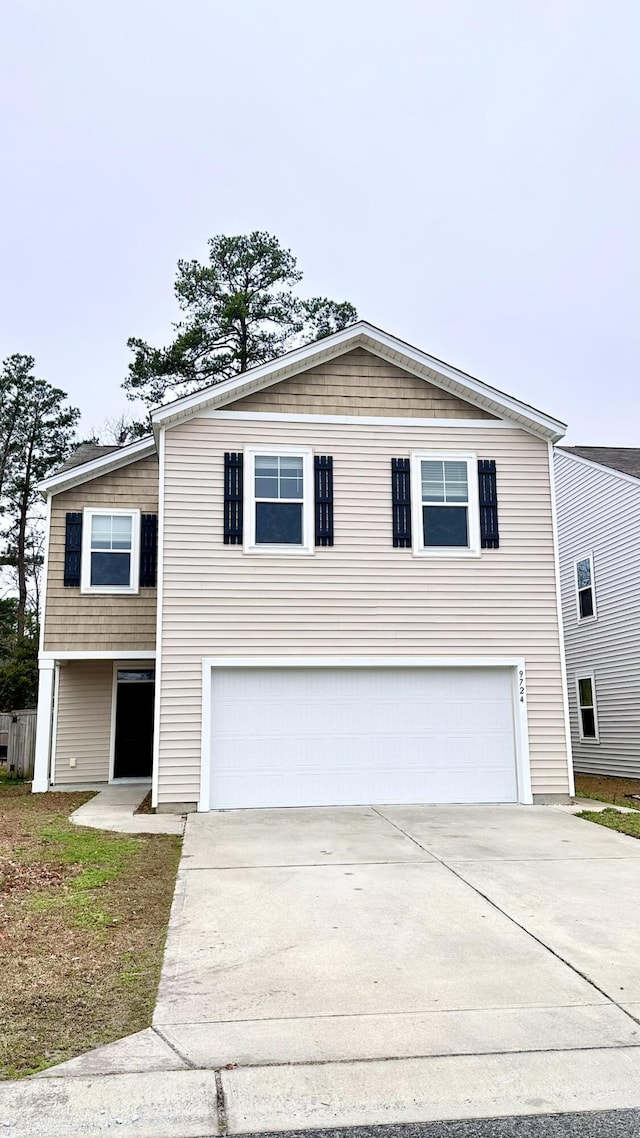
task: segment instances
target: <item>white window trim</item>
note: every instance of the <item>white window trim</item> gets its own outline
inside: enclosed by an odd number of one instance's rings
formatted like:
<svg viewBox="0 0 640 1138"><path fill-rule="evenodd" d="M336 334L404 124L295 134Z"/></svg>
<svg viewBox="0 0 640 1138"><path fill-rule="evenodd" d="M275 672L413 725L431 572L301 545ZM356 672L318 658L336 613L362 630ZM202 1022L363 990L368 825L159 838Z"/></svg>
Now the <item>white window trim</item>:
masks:
<svg viewBox="0 0 640 1138"><path fill-rule="evenodd" d="M139 592L140 517L140 509L131 509L113 508L105 505L104 507L85 507L83 514L82 550L81 559L81 586L80 590L82 594L135 595ZM127 516L132 518L132 540L130 558L130 586L104 585L90 585L91 561L91 522L94 515Z"/></svg>
<svg viewBox="0 0 640 1138"><path fill-rule="evenodd" d="M577 709L579 735L580 741L586 744L599 744L600 742L595 675L593 671L581 671L575 678ZM584 735L581 710L580 693L580 680L590 679L591 683L594 719L595 733L594 737Z"/></svg>
<svg viewBox="0 0 640 1138"><path fill-rule="evenodd" d="M594 558L592 552L587 552L574 560L574 578L576 605L577 623L584 624L595 622L597 618L596 587L594 567ZM587 560L590 562L591 590L592 594L593 614L590 616L582 617L580 613L579 591L578 584L578 563Z"/></svg>
<svg viewBox="0 0 640 1138"><path fill-rule="evenodd" d="M314 535L314 517L313 452L311 448L303 447L287 447L276 443L272 445L245 448L244 453L244 497L245 539L243 548L245 553L289 556L304 555L311 555L315 553ZM301 545L285 544L257 544L255 538L255 458L261 456L295 457L303 459L303 496L302 500L303 514L302 533L303 541Z"/></svg>
<svg viewBox="0 0 640 1138"><path fill-rule="evenodd" d="M477 455L469 452L416 451L411 453L411 499L412 521L412 550L414 556L443 558L480 557L480 527L478 493L478 476ZM467 513L469 543L468 547L425 547L422 519L422 488L421 465L422 460L466 461L467 467L468 491Z"/></svg>

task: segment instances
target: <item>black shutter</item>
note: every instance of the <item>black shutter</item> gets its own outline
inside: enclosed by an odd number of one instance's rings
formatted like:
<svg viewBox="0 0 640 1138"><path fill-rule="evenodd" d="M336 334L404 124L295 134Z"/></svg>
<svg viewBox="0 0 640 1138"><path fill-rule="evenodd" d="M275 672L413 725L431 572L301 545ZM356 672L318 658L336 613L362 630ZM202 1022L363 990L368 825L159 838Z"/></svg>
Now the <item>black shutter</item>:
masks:
<svg viewBox="0 0 640 1138"><path fill-rule="evenodd" d="M397 548L410 548L412 543L411 526L410 471L410 458L394 458L391 460L392 472L393 533L393 546Z"/></svg>
<svg viewBox="0 0 640 1138"><path fill-rule="evenodd" d="M242 453L230 453L226 452L224 458L225 465L224 474L224 544L242 544L243 538L243 457Z"/></svg>
<svg viewBox="0 0 640 1138"><path fill-rule="evenodd" d="M494 460L478 460L479 501L481 548L499 548L499 538L496 475L496 464Z"/></svg>
<svg viewBox="0 0 640 1138"><path fill-rule="evenodd" d="M80 587L81 571L82 527L82 512L67 512L66 517L64 575L64 587Z"/></svg>
<svg viewBox="0 0 640 1138"><path fill-rule="evenodd" d="M141 514L140 558L140 587L155 587L157 574L157 514Z"/></svg>
<svg viewBox="0 0 640 1138"><path fill-rule="evenodd" d="M315 546L333 546L334 540L333 513L333 459L329 456L314 456L315 522Z"/></svg>

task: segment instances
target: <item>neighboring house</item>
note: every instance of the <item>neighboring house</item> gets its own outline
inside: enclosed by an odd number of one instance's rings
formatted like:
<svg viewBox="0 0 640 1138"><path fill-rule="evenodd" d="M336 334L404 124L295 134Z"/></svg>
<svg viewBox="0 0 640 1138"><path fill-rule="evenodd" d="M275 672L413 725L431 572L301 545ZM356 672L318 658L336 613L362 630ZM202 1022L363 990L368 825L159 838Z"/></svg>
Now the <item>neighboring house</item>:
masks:
<svg viewBox="0 0 640 1138"><path fill-rule="evenodd" d="M42 486L50 504L35 790L153 776L153 803L165 810L376 803L557 801L571 794L552 480L552 447L565 425L361 321L351 327L153 412L154 437L105 453L82 452Z"/></svg>
<svg viewBox="0 0 640 1138"><path fill-rule="evenodd" d="M564 630L574 767L580 772L640 778L640 448L562 447L556 450L555 461Z"/></svg>

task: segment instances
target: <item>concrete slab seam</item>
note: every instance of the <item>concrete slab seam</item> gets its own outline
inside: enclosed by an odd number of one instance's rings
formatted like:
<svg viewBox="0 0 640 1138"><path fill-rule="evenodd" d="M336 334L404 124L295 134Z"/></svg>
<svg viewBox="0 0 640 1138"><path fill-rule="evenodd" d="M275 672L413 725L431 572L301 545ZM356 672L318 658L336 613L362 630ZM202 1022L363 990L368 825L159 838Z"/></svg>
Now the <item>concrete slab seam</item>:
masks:
<svg viewBox="0 0 640 1138"><path fill-rule="evenodd" d="M185 1063L188 1068L193 1069L197 1069L195 1064L189 1059L187 1055L181 1052L174 1042L164 1036L161 1030L157 1026L152 1025L150 1030L154 1032L162 1042L166 1044L171 1050L181 1061Z"/></svg>
<svg viewBox="0 0 640 1138"><path fill-rule="evenodd" d="M218 1119L218 1131L221 1136L227 1135L228 1131L226 1104L222 1079L221 1071L217 1068L214 1073L215 1074L216 1094L216 1104Z"/></svg>

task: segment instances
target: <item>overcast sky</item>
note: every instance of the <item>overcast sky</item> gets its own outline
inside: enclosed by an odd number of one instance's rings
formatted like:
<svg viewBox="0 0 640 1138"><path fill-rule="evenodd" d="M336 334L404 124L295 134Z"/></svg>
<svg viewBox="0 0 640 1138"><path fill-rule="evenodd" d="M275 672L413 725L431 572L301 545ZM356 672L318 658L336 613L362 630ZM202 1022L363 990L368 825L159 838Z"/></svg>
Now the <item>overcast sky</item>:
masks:
<svg viewBox="0 0 640 1138"><path fill-rule="evenodd" d="M640 341L639 139L640 5L636 0L140 0L5 0L0 18L0 85L2 89L0 351L33 354L40 375L64 388L83 410L85 429L124 409L129 334L165 344L177 315L172 286L178 257L205 257L207 236L266 229L294 251L305 274L303 291L353 301L362 317L569 423L568 442L640 446L638 364Z"/></svg>

